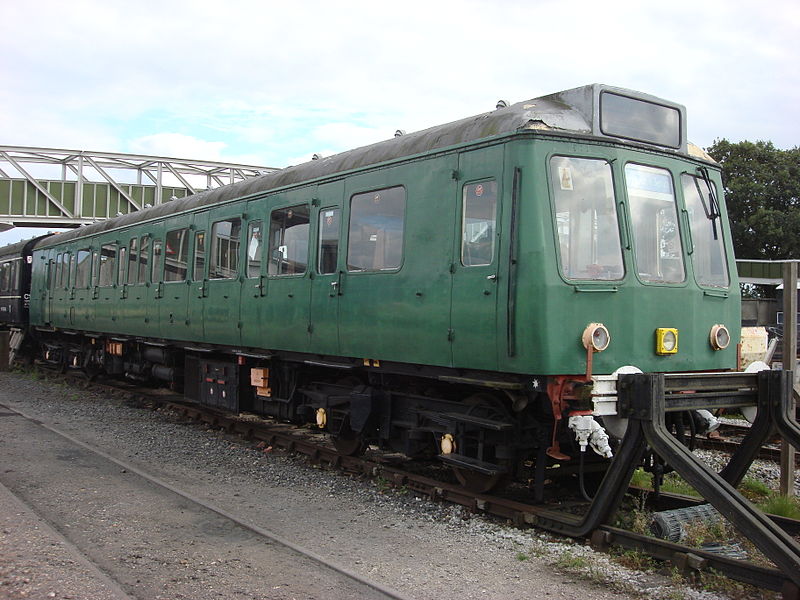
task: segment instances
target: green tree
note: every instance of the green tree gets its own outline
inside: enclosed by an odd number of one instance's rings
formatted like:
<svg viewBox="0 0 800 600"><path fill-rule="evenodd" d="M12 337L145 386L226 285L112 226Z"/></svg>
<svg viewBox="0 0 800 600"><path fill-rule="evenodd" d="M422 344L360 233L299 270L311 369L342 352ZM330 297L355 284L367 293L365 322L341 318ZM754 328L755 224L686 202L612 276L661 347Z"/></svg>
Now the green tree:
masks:
<svg viewBox="0 0 800 600"><path fill-rule="evenodd" d="M800 259L800 146L787 150L776 149L771 142L758 141L754 143L746 140L735 144L724 139L716 141L707 151L722 166L722 178L731 226L734 248L737 258L756 259Z"/></svg>

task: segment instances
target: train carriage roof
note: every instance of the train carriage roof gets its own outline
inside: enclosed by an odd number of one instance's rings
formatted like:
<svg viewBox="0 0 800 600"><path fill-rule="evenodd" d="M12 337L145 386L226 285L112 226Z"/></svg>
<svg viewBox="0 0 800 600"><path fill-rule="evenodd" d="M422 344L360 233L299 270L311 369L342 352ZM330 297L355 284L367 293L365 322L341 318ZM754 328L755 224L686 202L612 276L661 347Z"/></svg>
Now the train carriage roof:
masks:
<svg viewBox="0 0 800 600"><path fill-rule="evenodd" d="M0 248L0 261L12 258L21 258L26 254L31 252L35 244L40 240L52 236L52 234L46 234L32 238L9 244Z"/></svg>
<svg viewBox="0 0 800 600"><path fill-rule="evenodd" d="M210 206L272 190L325 178L336 174L481 140L523 131L545 131L589 136L614 137L603 134L599 122L600 93L605 92L617 94L641 103L665 108L677 112L680 116L681 140L680 147L667 149L687 153L685 137L685 109L680 105L637 92L598 84L593 84L518 103L492 111L387 140L324 158L289 167L255 178L199 193L58 235L45 242L42 246L69 241L143 222ZM693 152L697 158L711 159L706 156Z"/></svg>

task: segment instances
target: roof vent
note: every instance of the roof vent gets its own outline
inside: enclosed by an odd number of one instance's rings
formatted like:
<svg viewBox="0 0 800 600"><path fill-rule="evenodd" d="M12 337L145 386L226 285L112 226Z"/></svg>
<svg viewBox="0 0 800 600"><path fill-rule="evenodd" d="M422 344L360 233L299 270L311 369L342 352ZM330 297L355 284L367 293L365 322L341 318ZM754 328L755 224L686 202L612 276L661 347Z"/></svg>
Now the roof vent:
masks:
<svg viewBox="0 0 800 600"><path fill-rule="evenodd" d="M496 105L496 109L508 108L509 104L507 101L501 99L497 101Z"/></svg>
<svg viewBox="0 0 800 600"><path fill-rule="evenodd" d="M406 131L401 129L395 130L394 137L400 137L406 134Z"/></svg>
<svg viewBox="0 0 800 600"><path fill-rule="evenodd" d="M320 160L322 157L322 155L316 153L312 155L312 161Z"/></svg>

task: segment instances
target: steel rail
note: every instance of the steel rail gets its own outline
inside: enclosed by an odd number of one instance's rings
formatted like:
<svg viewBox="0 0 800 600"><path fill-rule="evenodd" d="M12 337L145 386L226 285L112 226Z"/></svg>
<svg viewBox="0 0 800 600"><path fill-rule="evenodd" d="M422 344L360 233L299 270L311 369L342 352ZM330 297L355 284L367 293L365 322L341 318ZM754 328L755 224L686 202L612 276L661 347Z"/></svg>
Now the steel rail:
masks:
<svg viewBox="0 0 800 600"><path fill-rule="evenodd" d="M235 515L201 498L183 490L127 461L122 460L76 438L70 434L14 408L1 404L2 408L18 415L77 446L106 460L115 464L125 470L192 503L218 515L259 536L286 548L323 566L388 598L396 600L410 600L410 598L392 589L370 580L347 568L291 541L267 529L241 519Z"/></svg>

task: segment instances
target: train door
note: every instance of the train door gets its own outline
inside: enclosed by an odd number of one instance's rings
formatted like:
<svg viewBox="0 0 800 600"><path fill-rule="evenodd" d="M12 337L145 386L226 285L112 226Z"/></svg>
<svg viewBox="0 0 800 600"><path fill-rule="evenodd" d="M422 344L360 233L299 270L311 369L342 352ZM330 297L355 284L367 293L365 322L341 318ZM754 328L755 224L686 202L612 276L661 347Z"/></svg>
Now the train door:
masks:
<svg viewBox="0 0 800 600"><path fill-rule="evenodd" d="M54 249L46 250L42 256L45 267L46 276L44 280L39 279L40 285L42 285L39 296L42 309L41 322L48 326L52 326L52 307L55 288L56 262L56 252Z"/></svg>
<svg viewBox="0 0 800 600"><path fill-rule="evenodd" d="M343 236L339 291L339 334L341 354L368 359L371 366L382 360L449 365L451 357L448 330L450 326L451 256L454 215L451 192L457 165L455 156L439 156L351 178L347 181L343 202Z"/></svg>
<svg viewBox="0 0 800 600"><path fill-rule="evenodd" d="M493 370L497 369L497 320L501 206L503 175L503 146L494 146L459 154L457 199L458 212L452 287L451 329L453 364L459 367Z"/></svg>
<svg viewBox="0 0 800 600"><path fill-rule="evenodd" d="M95 267L96 271L93 283L94 287L93 292L95 315L95 322L98 330L105 332L114 332L118 331L116 311L119 300L117 277L118 271L119 243L115 240L98 241L95 251Z"/></svg>
<svg viewBox="0 0 800 600"><path fill-rule="evenodd" d="M269 347L301 352L307 351L309 347L309 307L311 290L310 285L309 260L311 201L314 188L306 188L287 194L277 199L278 204L269 213L267 253L268 300L265 306L264 344Z"/></svg>
<svg viewBox="0 0 800 600"><path fill-rule="evenodd" d="M146 304L145 324L144 333L150 337L163 337L160 328L160 303L163 298L163 283L164 233L163 224L158 224L150 227L150 234L149 251L146 255L143 251L140 258L144 260L143 268L144 272Z"/></svg>
<svg viewBox="0 0 800 600"><path fill-rule="evenodd" d="M184 215L166 220L164 227L164 244L162 250L162 266L158 268L160 275L159 281L153 280L156 290L159 328L162 337L169 339L184 340L189 339L188 303L190 294L189 268L190 269L191 216Z"/></svg>
<svg viewBox="0 0 800 600"><path fill-rule="evenodd" d="M147 290L146 281L147 265L149 261L151 238L146 234L140 236L140 231L134 230L125 236L127 244L127 268L125 282L123 288L123 298L120 304L121 311L120 320L122 327L122 332L131 335L144 335L147 325L145 321L147 314Z"/></svg>
<svg viewBox="0 0 800 600"><path fill-rule="evenodd" d="M243 346L257 348L263 345L263 332L265 324L265 307L267 300L267 291L268 280L266 275L265 252L266 240L265 209L267 201L263 198L249 201L246 208L246 219L243 225L244 239L243 237L244 253L242 271L243 280L240 304L241 342Z"/></svg>
<svg viewBox="0 0 800 600"><path fill-rule="evenodd" d="M313 222L312 243L315 249L312 253L313 263L309 267L314 275L310 282L309 330L312 350L316 353L335 356L339 354L339 289L344 265L341 241L343 237L342 202L343 190L343 181L338 181L318 187L316 196L319 200L319 205L313 209Z"/></svg>
<svg viewBox="0 0 800 600"><path fill-rule="evenodd" d="M70 277L71 256L71 252L61 247L57 251L56 262L56 281L54 288L53 301L51 305L51 314L53 326L58 327L67 327L71 324L69 323L70 305L70 285L69 281Z"/></svg>
<svg viewBox="0 0 800 600"><path fill-rule="evenodd" d="M244 254L243 241L243 205L239 204L210 211L207 261L208 265L203 302L204 341L211 343L238 346L241 342L240 303L243 280L242 267Z"/></svg>
<svg viewBox="0 0 800 600"><path fill-rule="evenodd" d="M204 308L208 293L207 262L209 231L210 224L208 211L193 215L190 231L190 244L191 250L188 276L189 280L186 318L188 339L199 341L204 340Z"/></svg>
<svg viewBox="0 0 800 600"><path fill-rule="evenodd" d="M92 266L93 250L87 239L79 243L77 251L73 256L75 267L73 280L71 316L71 325L78 328L90 330L94 329L93 319L95 315L94 306L92 280Z"/></svg>

